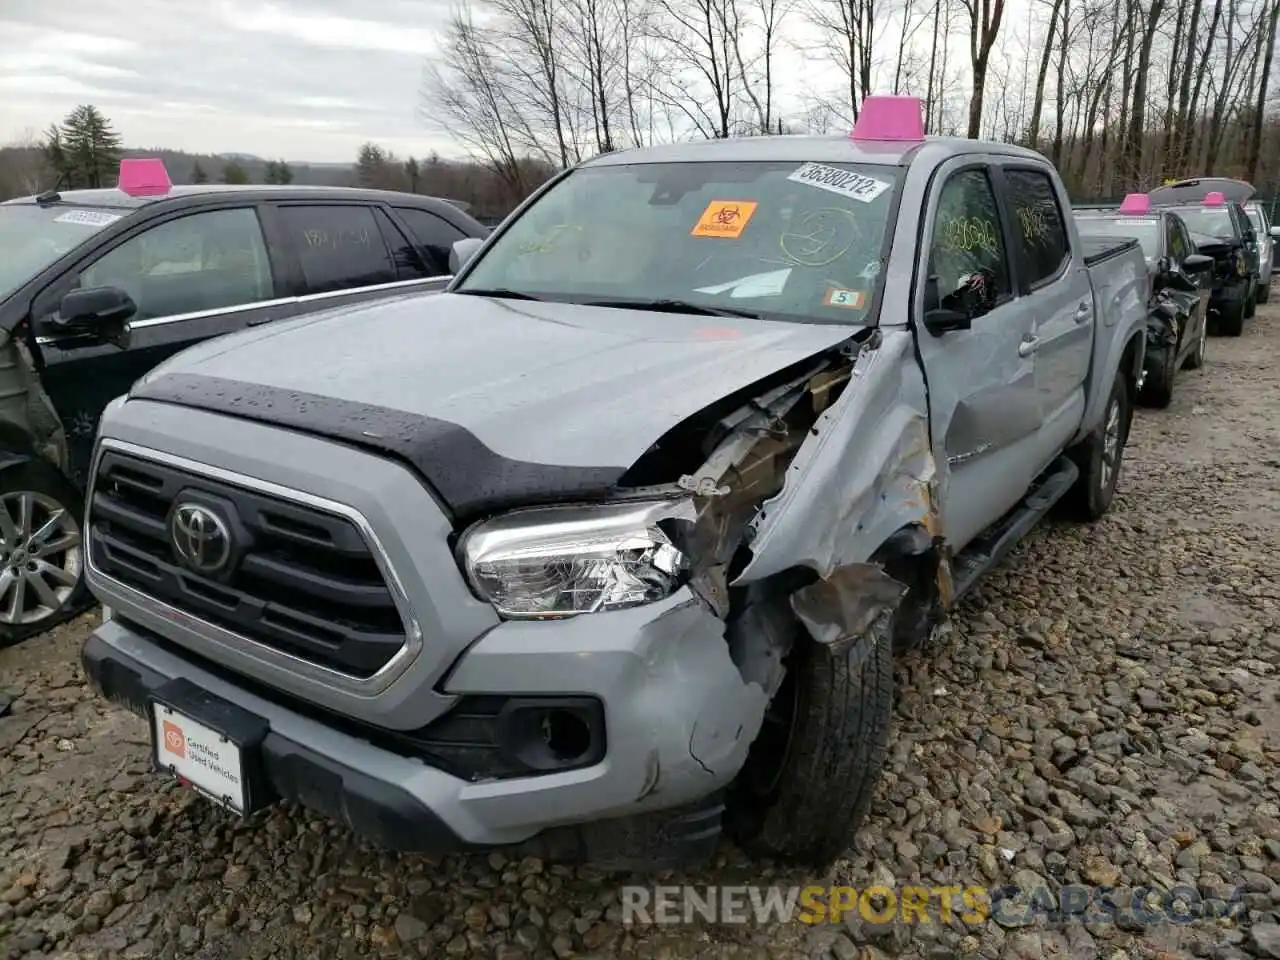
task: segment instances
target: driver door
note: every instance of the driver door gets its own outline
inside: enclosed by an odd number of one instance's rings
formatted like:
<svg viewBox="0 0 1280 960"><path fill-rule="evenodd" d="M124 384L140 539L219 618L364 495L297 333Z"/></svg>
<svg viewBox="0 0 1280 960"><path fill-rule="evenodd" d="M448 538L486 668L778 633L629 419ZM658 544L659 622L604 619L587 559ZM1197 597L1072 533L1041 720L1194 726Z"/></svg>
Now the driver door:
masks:
<svg viewBox="0 0 1280 960"><path fill-rule="evenodd" d="M953 550L959 550L1017 503L1033 481L1038 459L1034 452L1041 422L1034 367L1036 317L1026 298L1017 298L1008 216L994 189L993 172L986 164L947 167L934 181L921 258L936 281L940 301L960 288L963 277L982 270L994 296L973 320L971 328L934 335L923 324L923 313L930 308L926 275L921 275L915 303L922 305L916 318L917 340L927 381L933 447L945 485L942 498L944 532Z"/></svg>
<svg viewBox="0 0 1280 960"><path fill-rule="evenodd" d="M33 326L44 361L42 383L62 421L67 434L72 479L83 482L101 412L112 399L128 391L133 382L169 356L200 341L285 315L289 302L277 300L273 275L255 208L237 207L191 213L147 223L63 276L37 295L32 310ZM129 293L137 306L126 344L105 343L82 336L69 336L51 321L67 291L112 285Z"/></svg>

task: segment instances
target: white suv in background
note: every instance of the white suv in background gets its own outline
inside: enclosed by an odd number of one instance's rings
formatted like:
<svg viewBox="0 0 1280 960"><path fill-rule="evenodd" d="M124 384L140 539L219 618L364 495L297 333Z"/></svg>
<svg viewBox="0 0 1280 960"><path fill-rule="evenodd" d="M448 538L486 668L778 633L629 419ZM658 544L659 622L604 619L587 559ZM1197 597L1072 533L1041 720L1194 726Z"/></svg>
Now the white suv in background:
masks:
<svg viewBox="0 0 1280 960"><path fill-rule="evenodd" d="M1250 202L1244 206L1257 234L1259 254L1258 281L1259 283L1256 302L1263 303L1268 302L1272 274L1275 239L1280 236L1280 226L1272 226L1267 210L1261 202Z"/></svg>

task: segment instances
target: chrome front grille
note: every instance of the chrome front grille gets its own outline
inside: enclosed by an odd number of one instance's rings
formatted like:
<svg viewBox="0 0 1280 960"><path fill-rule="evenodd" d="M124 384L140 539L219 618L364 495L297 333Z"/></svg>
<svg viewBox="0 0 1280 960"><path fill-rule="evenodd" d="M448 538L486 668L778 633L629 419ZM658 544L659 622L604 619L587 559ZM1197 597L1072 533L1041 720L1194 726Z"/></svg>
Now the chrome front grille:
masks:
<svg viewBox="0 0 1280 960"><path fill-rule="evenodd" d="M103 450L97 466L87 520L91 562L97 571L180 611L279 652L354 678L369 678L387 665L406 644L407 626L369 542L351 519L306 504L109 448ZM230 540L226 561L211 569L201 561L222 559L219 549L194 557L190 549L193 513L219 521L201 532L206 546L216 526Z"/></svg>

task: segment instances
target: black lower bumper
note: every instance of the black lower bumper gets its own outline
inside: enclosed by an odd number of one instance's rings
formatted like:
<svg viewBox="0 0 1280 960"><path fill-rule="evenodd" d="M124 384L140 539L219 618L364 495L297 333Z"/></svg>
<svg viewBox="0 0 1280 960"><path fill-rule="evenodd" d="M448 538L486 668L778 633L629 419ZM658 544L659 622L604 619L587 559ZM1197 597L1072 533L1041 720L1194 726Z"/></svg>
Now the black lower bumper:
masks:
<svg viewBox="0 0 1280 960"><path fill-rule="evenodd" d="M383 848L407 852L451 852L477 848L460 839L439 817L403 788L342 765L270 730L261 741L259 778L269 791L266 800L288 799L344 824ZM96 636L91 636L82 650L82 663L91 685L102 696L149 720L150 698L171 680L119 652Z"/></svg>

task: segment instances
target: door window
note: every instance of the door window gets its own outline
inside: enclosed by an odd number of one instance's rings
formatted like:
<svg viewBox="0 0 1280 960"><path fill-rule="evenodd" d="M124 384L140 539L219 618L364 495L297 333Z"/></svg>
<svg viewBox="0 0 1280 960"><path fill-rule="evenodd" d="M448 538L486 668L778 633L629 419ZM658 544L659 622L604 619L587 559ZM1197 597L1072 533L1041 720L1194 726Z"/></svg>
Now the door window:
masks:
<svg viewBox="0 0 1280 960"><path fill-rule="evenodd" d="M1027 282L1031 287L1050 279L1060 272L1070 255L1067 231L1051 177L1045 171L1031 170L1006 170L1005 179L1028 275Z"/></svg>
<svg viewBox="0 0 1280 960"><path fill-rule="evenodd" d="M465 238L465 234L442 218L428 211L414 208L396 207L396 212L409 228L417 244L434 263L439 275L449 273L449 262L451 249L455 242Z"/></svg>
<svg viewBox="0 0 1280 960"><path fill-rule="evenodd" d="M995 302L1012 293L1006 246L995 196L987 172L971 168L956 174L947 180L940 194L930 250L930 274L937 279L939 301L943 303L966 287L971 287L975 275L980 276L988 292L986 302Z"/></svg>
<svg viewBox="0 0 1280 960"><path fill-rule="evenodd" d="M396 266L380 231L371 207L353 205L289 205L278 210L285 231L297 251L307 294L316 294L397 281Z"/></svg>
<svg viewBox="0 0 1280 960"><path fill-rule="evenodd" d="M268 300L273 296L272 276L258 217L252 207L196 213L162 223L121 243L80 273L79 287L85 289L111 285L127 291L139 308L134 319L140 320L219 309Z"/></svg>
<svg viewBox="0 0 1280 960"><path fill-rule="evenodd" d="M1167 217L1166 221L1167 229L1167 240L1169 255L1175 264L1181 264L1191 251L1187 248L1185 236L1181 229L1180 225L1173 217Z"/></svg>

